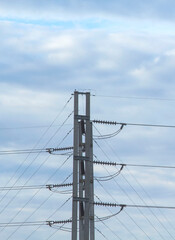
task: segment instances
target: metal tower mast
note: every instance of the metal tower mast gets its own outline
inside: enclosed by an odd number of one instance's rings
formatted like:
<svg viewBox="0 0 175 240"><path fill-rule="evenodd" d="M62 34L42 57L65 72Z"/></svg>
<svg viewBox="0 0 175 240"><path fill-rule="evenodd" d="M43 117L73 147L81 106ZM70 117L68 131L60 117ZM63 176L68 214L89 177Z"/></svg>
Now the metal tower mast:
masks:
<svg viewBox="0 0 175 240"><path fill-rule="evenodd" d="M75 91L74 94L74 146L73 169L73 189L72 212L72 240L95 240L94 233L94 201L93 166L93 152L92 129L92 123L90 120L90 92L81 92ZM79 95L85 95L86 102L85 105L85 115L80 115L79 102ZM79 230L79 236L78 233L78 228Z"/></svg>

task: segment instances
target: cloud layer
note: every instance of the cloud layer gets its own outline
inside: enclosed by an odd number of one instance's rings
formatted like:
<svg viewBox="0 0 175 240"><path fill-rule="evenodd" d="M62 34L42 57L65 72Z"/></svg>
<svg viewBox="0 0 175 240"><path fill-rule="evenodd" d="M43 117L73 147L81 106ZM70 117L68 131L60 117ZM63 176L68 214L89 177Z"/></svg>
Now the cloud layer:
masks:
<svg viewBox="0 0 175 240"><path fill-rule="evenodd" d="M175 102L174 93L174 72L175 54L173 1L156 1L152 2L128 1L98 1L33 1L9 1L0 1L0 68L0 107L1 111L0 124L0 145L2 150L33 148L39 140L38 148L72 145L72 116L58 132L60 126L73 110L73 100L62 110L63 106L70 97L74 89L91 91L91 119L113 120L120 122L135 122L157 124L174 124L174 106ZM114 139L98 142L104 152L94 143L94 154L102 161L111 161L143 164L164 165L173 165L174 153L174 129L139 128L126 126L118 136ZM149 205L173 205L174 173L170 170L130 169L124 168L121 174L111 182L103 184L104 188L95 181L96 194L104 201ZM149 210L125 209L117 216L105 223L111 228L113 233L100 222L96 223L96 227L112 240L119 234L121 239L148 239L145 231L155 240L161 239L160 234L166 239L173 239L166 229L173 235L174 231L170 223L174 221L173 211L161 213L153 209L161 224ZM42 155L38 157L31 155L26 159L26 156L7 156L1 155L1 184L11 186L26 169L25 174L18 180L17 185L23 184L33 175L28 184L42 184L47 180L51 183L60 183L70 174L72 167L72 158L54 176L54 171L59 168L66 157L50 156ZM0 210L3 221L8 222L23 208L13 221L34 220L46 220L53 212L53 221L71 217L71 202L62 209L56 211L66 198L55 192L46 202L42 204L51 193L44 190L35 195L34 191L20 192L15 199L15 194L12 190L6 196L1 192L2 201ZM69 233L55 232L50 228L43 227L36 231L20 227L11 238L20 240L35 239L41 238L45 240L51 235L53 239L70 239ZM94 125L94 135L116 132L119 127ZM105 176L116 172L116 169L96 166L95 171L96 176ZM7 239L14 230L8 228L0 232L1 239ZM103 210L96 208L98 216L102 216L111 214L107 209ZM59 113L61 113L47 133L43 136L47 128ZM14 173L25 159L26 161L12 179ZM100 232L96 231L96 239L102 239ZM84 111L82 95L80 109ZM30 219L29 215L36 210L38 210ZM9 201L8 208L2 210ZM39 128L29 128L33 126ZM27 203L28 199L32 201Z"/></svg>
<svg viewBox="0 0 175 240"><path fill-rule="evenodd" d="M26 0L9 0L5 2L1 0L0 2L1 8L0 13L1 17L16 18L32 19L49 20L73 20L92 18L109 18L113 19L117 17L122 17L137 19L137 18L146 19L154 19L174 21L174 1L170 0L166 1L162 1L156 0L152 1L140 2L139 0L129 1L130 0L119 1L111 0L110 3L105 1L91 1L84 0L60 1L50 0L52 1L40 0L36 1L32 0L30 2Z"/></svg>

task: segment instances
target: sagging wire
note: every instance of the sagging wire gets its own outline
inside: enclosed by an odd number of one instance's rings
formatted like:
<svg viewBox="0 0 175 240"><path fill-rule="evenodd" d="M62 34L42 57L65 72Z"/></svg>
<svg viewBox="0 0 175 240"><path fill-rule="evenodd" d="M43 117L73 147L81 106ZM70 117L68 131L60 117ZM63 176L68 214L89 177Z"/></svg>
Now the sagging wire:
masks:
<svg viewBox="0 0 175 240"><path fill-rule="evenodd" d="M49 184L45 186L51 191L53 192L57 192L53 190L53 188L68 187L73 185L73 183L64 183L62 184ZM74 174L72 173L70 173L66 178L64 181L65 182ZM69 191L72 191L70 190L66 190L62 192ZM59 191L61 192L63 191Z"/></svg>
<svg viewBox="0 0 175 240"><path fill-rule="evenodd" d="M67 220L56 221L52 221L51 220L49 221L45 221L48 223L46 224L50 226L50 227L55 224L62 224L71 223L72 222L71 218Z"/></svg>
<svg viewBox="0 0 175 240"><path fill-rule="evenodd" d="M72 192L72 190L68 189L70 190L60 190L62 191L55 190L55 188L66 187L72 186L74 184L72 183L69 183L65 184L53 184L55 185L51 184L45 186L51 191L55 193L66 194L71 194ZM69 178L72 174L72 173L69 175Z"/></svg>
<svg viewBox="0 0 175 240"><path fill-rule="evenodd" d="M54 188L67 187L71 186L74 184L72 183L69 183L65 184L55 184L53 185L49 184L51 185L46 185L47 188L51 191L55 193L64 194L72 194L72 190L66 190L62 191L54 190ZM73 174L74 173L70 173L68 177L66 178L64 182L68 180Z"/></svg>
<svg viewBox="0 0 175 240"><path fill-rule="evenodd" d="M56 155L70 155L74 152L71 151L70 153L70 151L65 153L57 154L53 153L55 152L62 151L72 150L73 149L72 145L71 147L67 147L57 148L59 147L55 148L48 148L46 149L49 154ZM62 140L60 144L59 145L66 139L73 130L73 128L71 128Z"/></svg>
<svg viewBox="0 0 175 240"><path fill-rule="evenodd" d="M64 227L64 225L72 222L72 220L70 219L66 220L60 221L47 221L47 225L48 225L52 228L59 230L66 231L67 232L71 232L71 228L67 227ZM55 226L55 224L63 224L60 226Z"/></svg>
<svg viewBox="0 0 175 240"><path fill-rule="evenodd" d="M126 225L126 224L123 223L119 218L120 217L115 216L116 220L127 230L130 234L131 235L137 240L138 240L134 234ZM102 200L95 194L94 195L102 204ZM109 209L106 205L106 209L112 214L114 213L110 210L112 209ZM108 226L104 223L106 222L101 222L106 226ZM99 184L102 186L100 182ZM127 213L127 212L125 213L129 216ZM116 234L113 232L112 230L113 234ZM105 191L104 187L103 188Z"/></svg>
<svg viewBox="0 0 175 240"><path fill-rule="evenodd" d="M66 227L62 226L61 227L51 226L52 228L63 231L67 232L71 232L71 228Z"/></svg>
<svg viewBox="0 0 175 240"><path fill-rule="evenodd" d="M103 217L99 218L101 217L97 217L97 220L94 221L99 222L104 221L116 216L117 215L123 210L125 206L123 205L121 205L120 208L120 210L116 213ZM103 204L103 203L99 197L95 194L94 194L96 198L100 201L101 204ZM93 203L96 205L99 205L95 203L97 202L95 202Z"/></svg>
<svg viewBox="0 0 175 240"><path fill-rule="evenodd" d="M106 139L114 137L120 133L125 125L126 124L121 124L121 125L120 129L114 132L114 133L103 135L94 135L94 139L99 140L100 140ZM96 127L94 125L94 128L98 131Z"/></svg>
<svg viewBox="0 0 175 240"><path fill-rule="evenodd" d="M62 194L72 194L72 190L59 191L57 190L51 190L52 192Z"/></svg>
<svg viewBox="0 0 175 240"><path fill-rule="evenodd" d="M123 169L125 165L123 164L121 164L120 167L120 169L116 172L113 174L106 176L98 177L93 178L98 181L108 181L113 179L119 175ZM99 161L94 161L94 163L103 165L103 164L104 162ZM109 164L108 162L107 164L106 161L104 165L111 165L110 161ZM98 160L97 156L95 154L94 157Z"/></svg>
<svg viewBox="0 0 175 240"><path fill-rule="evenodd" d="M95 177L95 180L102 181L108 181L113 179L119 175L123 169L124 166L122 165L120 169L116 172L113 174L106 176L99 177Z"/></svg>
<svg viewBox="0 0 175 240"><path fill-rule="evenodd" d="M119 211L118 212L111 215L110 215L103 217L99 217L94 221L99 222L104 221L109 219L119 214L124 208L124 206L121 206Z"/></svg>
<svg viewBox="0 0 175 240"><path fill-rule="evenodd" d="M51 155L52 152L59 151L64 151L73 149L72 145L71 147L67 147L57 148L46 148L46 149Z"/></svg>
<svg viewBox="0 0 175 240"><path fill-rule="evenodd" d="M54 155L65 156L69 156L73 154L72 150L71 152L61 153L62 154L50 152L50 154Z"/></svg>
<svg viewBox="0 0 175 240"><path fill-rule="evenodd" d="M58 155L63 155L72 154L72 151L70 152L71 151L64 153L56 154L53 152L63 151L72 150L73 150L73 149L72 145L71 147L67 147L57 148L46 148L46 150L49 154ZM67 134L64 139L71 133L72 129L67 133Z"/></svg>
<svg viewBox="0 0 175 240"><path fill-rule="evenodd" d="M64 203L51 214L49 218L53 217L57 211L58 212L72 197L69 197ZM49 236L46 240L50 239L57 233L59 229L56 230L56 231ZM39 228L36 229L30 234L28 238L24 239L27 240L29 238L30 238L31 235L36 232ZM60 228L66 224L67 223L63 223L60 227ZM68 220L72 220L70 219L72 218L68 219ZM50 220L46 221L49 222L49 221Z"/></svg>

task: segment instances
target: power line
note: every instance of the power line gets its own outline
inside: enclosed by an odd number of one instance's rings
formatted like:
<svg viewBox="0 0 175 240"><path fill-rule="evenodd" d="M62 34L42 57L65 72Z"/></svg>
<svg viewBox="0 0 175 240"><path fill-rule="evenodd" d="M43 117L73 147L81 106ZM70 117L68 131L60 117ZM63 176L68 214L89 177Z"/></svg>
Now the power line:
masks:
<svg viewBox="0 0 175 240"><path fill-rule="evenodd" d="M24 185L26 185L29 181L39 170L47 161L50 156L48 156L42 164L40 164L38 168L36 170L30 177L26 182ZM61 126L47 142L45 146L46 147L47 145L60 129L69 118L72 114L72 113L68 115L68 116ZM10 200L1 211L1 213L7 208L10 203L14 200L17 195L21 190L19 190L15 196L15 197ZM21 212L24 207L29 203L31 199L25 204L25 206L19 210L19 212L13 217L11 221L13 221L16 216ZM58 146L56 147L58 148L64 140L66 138L64 137L60 142ZM35 161L39 154L35 157L35 158L29 165L28 167L32 165L31 164ZM41 190L38 190L34 195L32 198L33 200L34 196ZM69 156L64 162L63 164L71 157ZM25 171L24 171L20 177L24 174ZM57 170L58 172L59 167L55 172L55 174ZM17 181L16 181L14 185L15 185ZM10 237L13 233L9 236ZM65 135L68 136L68 134ZM1 230L2 231L4 228ZM70 134L70 131L69 132Z"/></svg>
<svg viewBox="0 0 175 240"><path fill-rule="evenodd" d="M134 167L138 167L153 168L162 168L167 169L165 168L170 169L175 169L175 166L170 166L158 165L154 165L138 164L132 164L112 162L98 161L93 161L94 164L108 165L111 166L121 166L126 167L124 166Z"/></svg>
<svg viewBox="0 0 175 240"><path fill-rule="evenodd" d="M27 151L23 150L25 151L12 151L4 152L0 152L0 155L12 155L27 154L42 153L48 152L45 150L38 150L34 151L36 150Z"/></svg>
<svg viewBox="0 0 175 240"><path fill-rule="evenodd" d="M61 110L56 116L49 126L44 132L39 139L33 148L34 149L36 148L42 139L47 133L49 130L60 116L65 109L67 105L68 105L72 98L72 95L65 104ZM10 179L5 186L7 186L8 182L9 182L13 179L16 174L22 167L25 163L30 155L30 151L23 161L16 170ZM32 162L33 164L39 155L41 153L39 152L35 158L33 160L22 173L17 179L13 185L14 187L15 185L20 179L32 164ZM47 146L47 145L52 139L55 135L59 131L69 118L71 114L70 114L57 130L55 134L53 135L52 136L46 144L43 149ZM6 197L9 191L0 199L0 202Z"/></svg>
<svg viewBox="0 0 175 240"><path fill-rule="evenodd" d="M32 149L34 150L42 138L48 131L53 124L60 115L65 108L67 104L68 104L72 97L71 97L64 106L61 111L56 117L49 127L44 133L38 141L34 148ZM57 130L47 142L45 146L46 147L48 144L58 132L61 128L66 122L72 114L73 113L71 113ZM39 155L41 152L40 150L37 155L31 163L27 167L18 178L13 185L14 187L17 182L31 165L36 159ZM14 174L11 178L10 180L14 177L17 172L21 167L23 165L20 165ZM13 197L10 202L9 201L5 207L1 212L5 210L4 209L15 199ZM24 165L24 163L27 159L29 156L31 152L30 151L28 155L25 159L23 163ZM38 171L41 167L46 161L46 159L39 167L37 170ZM0 201L2 201L9 191L8 189L8 192L2 197ZM35 172L29 179L25 184L26 185L27 183L36 172L35 170ZM17 194L16 193L15 198L17 195L20 191L20 189ZM2 230L7 226L1 226L3 227ZM61 144L63 140L59 143ZM13 233L9 236L10 237ZM41 150L45 149L44 148L42 149ZM51 153L50 151L49 153ZM48 152L48 149L47 150ZM7 187L7 184L6 185ZM11 221L12 223L12 220Z"/></svg>
<svg viewBox="0 0 175 240"><path fill-rule="evenodd" d="M112 95L104 95L92 94L91 96L95 97L99 97L112 98L127 99L142 100L161 101L175 101L175 99L169 98L160 98L148 97L144 97L128 96Z"/></svg>
<svg viewBox="0 0 175 240"><path fill-rule="evenodd" d="M175 210L175 206L160 206L154 205L156 206L142 205L135 205L125 204L109 203L98 202L94 202L95 205L102 206L116 207L120 207L127 208L125 207L134 208L153 208L166 209Z"/></svg>
<svg viewBox="0 0 175 240"><path fill-rule="evenodd" d="M54 216L54 214L60 210L72 197L70 197L60 206L50 215L48 219L50 219L50 218ZM28 237L23 240L28 240L34 233L40 229L41 225L38 227L33 231L32 231ZM66 224L64 222L60 227L60 228ZM53 235L49 236L49 238L46 239L52 238L50 237L53 236L55 234L51 234ZM57 231L55 233L59 230L58 228ZM48 222L49 220L46 221Z"/></svg>
<svg viewBox="0 0 175 240"><path fill-rule="evenodd" d="M155 124L139 123L135 123L121 122L101 120L93 120L92 122L100 124L114 125L131 126L149 127L167 128L175 128L175 125L171 125L159 124Z"/></svg>
<svg viewBox="0 0 175 240"><path fill-rule="evenodd" d="M152 209L150 209L151 213L152 213L163 228L169 235L172 239L175 239L174 237L167 228L168 227L165 227L163 223L158 219L160 218L156 216ZM134 176L131 174L133 178L134 178L137 183L141 188L143 191L148 197L149 199L150 197L151 202L155 205L157 204L155 203L147 192ZM163 213L161 210L163 209L158 209L161 214L163 217L168 223L168 224L172 226L172 225L169 219L167 219L167 218ZM143 203L146 204L146 203L143 199ZM129 168L128 171L130 174ZM174 225L172 228L174 229Z"/></svg>
<svg viewBox="0 0 175 240"><path fill-rule="evenodd" d="M57 124L59 125L51 125L53 126L46 125L42 125L30 126L16 127L4 127L2 128L1 126L0 131L3 130L16 130L29 129L46 128L50 127L51 128L55 128L61 126L61 124ZM66 124L64 125L66 126L70 125L69 126L73 124Z"/></svg>
<svg viewBox="0 0 175 240"><path fill-rule="evenodd" d="M95 230L101 234L104 238L104 239L108 240L108 238L101 232L103 231L101 231L97 228L95 226Z"/></svg>
<svg viewBox="0 0 175 240"><path fill-rule="evenodd" d="M1 214L8 206L16 197L21 190L23 190L23 189L28 182L33 176L41 167L48 159L50 157L48 156L45 160L39 167L32 175L23 186L20 186L22 187L16 190L18 191L15 195L5 206L1 211ZM13 221L16 217L33 198L38 194L41 189L42 188L38 188L38 190L32 197L19 211L12 219L11 221ZM60 166L52 175L46 182L50 180L60 169L69 159L71 156L70 154L70 156L66 158L66 159ZM45 186L47 186L50 191L52 187L53 186L47 185ZM42 203L44 204L52 195L51 195ZM8 189L7 192L8 190L7 194L11 189ZM5 228L6 227L4 227L1 231ZM36 211L39 209L34 210ZM62 183L61 185L63 185ZM67 178L66 179L67 181ZM56 187L56 184L55 185ZM53 195L53 192L52 193ZM41 205L40 206L41 208Z"/></svg>
<svg viewBox="0 0 175 240"><path fill-rule="evenodd" d="M152 210L151 208L150 211L154 216L156 219L161 225L164 229L169 235L169 237L170 235L173 240L175 238L172 235L164 225L155 214ZM143 202L146 205L145 201L144 201L140 195L132 186L124 176L122 174L122 176L125 180L131 187L137 195ZM159 235L162 239L162 235L157 230L154 226L155 225L152 225L149 219L143 214L139 208L137 208L140 213L142 213L142 214L147 220ZM119 185L116 181L115 178L114 180L116 183L120 188L120 190L121 188L123 192L125 192L129 199L134 203L130 197L128 195ZM131 174L132 176L137 182L138 184L138 181L136 179L133 175L134 174ZM101 149L102 151L108 159L109 159L104 151ZM100 135L100 132L99 132L96 127L95 128L98 132ZM111 146L112 151L115 153L113 149L112 148ZM97 143L96 141L95 141L98 146L100 147ZM144 192L146 192L145 189ZM160 212L160 209L159 210Z"/></svg>
<svg viewBox="0 0 175 240"><path fill-rule="evenodd" d="M126 211L125 213L131 220L143 233L143 235L144 233L146 237L150 240L151 240L151 239L144 229L138 225L136 221L135 221L133 217L131 217ZM108 190L106 190L104 186L97 180L97 181L99 184L110 197L118 204L118 202L116 200ZM118 219L123 226L127 229L128 232L130 232L130 230L126 228L126 227L125 224L124 224ZM136 240L136 236L134 234L134 236ZM102 204L102 202L99 198L97 199L101 201ZM107 207L106 205L105 207Z"/></svg>
<svg viewBox="0 0 175 240"><path fill-rule="evenodd" d="M37 221L33 222L18 222L4 223L0 223L0 228L3 228L4 226L7 227L15 227L23 225L24 226L34 226L43 225L47 225L49 224L45 221Z"/></svg>
<svg viewBox="0 0 175 240"><path fill-rule="evenodd" d="M118 170L117 168L117 172L114 173L106 176L99 177L95 177L94 179L100 181L108 181L118 176L122 170L123 168L123 166L120 166L122 167Z"/></svg>
<svg viewBox="0 0 175 240"><path fill-rule="evenodd" d="M120 213L124 208L123 205L118 212L107 216L101 217L99 217L95 220L96 222L109 220L111 218L112 218Z"/></svg>
<svg viewBox="0 0 175 240"><path fill-rule="evenodd" d="M5 226L6 227L17 227L21 226L19 227L24 226L22 227L27 226L36 226L47 225L51 227L52 225L59 224L64 224L72 222L69 218L68 220L52 221L40 221L24 222L18 222L4 223L0 223L0 228Z"/></svg>
<svg viewBox="0 0 175 240"><path fill-rule="evenodd" d="M40 191L40 188L32 197L32 198L28 200L28 201L16 214L12 219L10 222L14 220L19 214L27 205ZM52 191L51 195L48 196L40 205L36 210L35 208L35 211L31 213L29 217L27 217L27 221L36 211L37 213L38 209L40 209L41 207L42 206L48 201L53 194L53 193ZM62 166L64 166L65 163L69 160L70 156L59 166L59 167L49 178L46 182L52 178L58 171L59 170L60 170ZM21 227L19 226L15 231L11 233L9 237L8 236L7 240L11 238L11 236ZM61 183L64 184L64 182L73 174L71 174Z"/></svg>
<svg viewBox="0 0 175 240"><path fill-rule="evenodd" d="M27 167L21 174L17 179L13 185L14 187L15 185L24 174L35 161L40 154L40 153L39 151L37 155ZM45 149L48 144L53 138L60 130L61 128L70 117L71 116L73 112L72 113L68 115L68 116L62 124L52 136L47 142L45 145L46 146L42 149ZM27 181L24 185L26 185L29 181L34 175L47 161L50 156L50 154L41 165L40 163L40 165L37 169ZM29 157L30 153L28 155L23 162L18 168L14 174L14 175L11 177L10 182L14 176L15 176L16 172L20 169L27 159ZM8 205L10 203L14 200L14 198L10 200L3 209L3 210L1 210L0 212L1 214ZM57 147L57 148L61 145L65 138L65 136L61 141ZM9 191L0 199L0 203L8 193ZM42 136L38 142L40 142L40 141L43 136ZM55 120L52 122L53 124L56 119L55 117ZM18 193L14 196L16 197ZM48 129L47 129L45 133L44 134L46 133ZM70 132L71 131L67 132L70 133ZM68 135L69 134L65 135L68 136ZM35 147L37 145L36 143ZM59 116L58 114L57 117ZM20 193L20 190L19 191Z"/></svg>
<svg viewBox="0 0 175 240"><path fill-rule="evenodd" d="M117 216L118 215L114 215L114 216L118 222L122 225L125 230L127 230L130 235L131 237L131 235L137 240L138 240L138 239L132 231L128 228L126 224L121 221ZM113 212L110 210L112 209L106 206L106 208L113 216ZM100 197L95 194L96 198L101 202L102 202L100 198L98 198ZM102 186L99 182L98 183Z"/></svg>
<svg viewBox="0 0 175 240"><path fill-rule="evenodd" d="M96 216L97 220L98 218L100 222L109 230L111 231L109 232L112 232L118 239L122 240L119 235L114 232L106 223L103 222L105 221L100 220L98 216Z"/></svg>
<svg viewBox="0 0 175 240"><path fill-rule="evenodd" d="M57 227L55 232L53 232L49 237L48 236L46 240L48 240L52 238L60 229L61 231L64 226L65 224L66 223L62 224L58 229ZM29 238L24 239L27 240Z"/></svg>
<svg viewBox="0 0 175 240"><path fill-rule="evenodd" d="M124 125L121 125L120 129L111 134L101 135L96 136L98 135L94 135L94 137L92 138L100 140L111 138L114 137L120 133L123 128Z"/></svg>
<svg viewBox="0 0 175 240"><path fill-rule="evenodd" d="M143 216L144 217L145 217L147 221L151 224L150 220L142 213L139 207L139 206L141 207L142 206L147 207L147 205L139 205L133 204L135 205L126 205L130 207L132 206L136 207L138 210ZM164 238L160 232L156 229L154 225L151 225L153 228L158 234L163 240ZM115 180L114 178L114 180L119 187L121 188L124 193L126 193L126 194L130 200L134 203L130 197L128 195L120 186ZM174 238L164 226L161 222L160 222L163 227L173 239L174 239ZM149 239L150 239L150 238L145 231L141 228L140 228L138 224L137 225L146 235ZM122 209L124 208L124 204L120 204L119 203L115 204L117 205L121 207L122 207ZM114 208L114 205L110 203L106 203L108 204L105 204L105 206L111 206L113 205ZM160 220L154 215L154 213L153 213L151 208L149 208L150 210L151 211L158 221ZM135 192L136 192L139 197L141 199L140 195L139 195L133 187L132 187ZM99 181L97 182L104 188ZM100 201L101 205L103 205L102 200L101 203ZM128 213L127 215L132 219L129 215ZM111 196L109 193L108 194ZM146 204L145 201L144 203Z"/></svg>
<svg viewBox="0 0 175 240"><path fill-rule="evenodd" d="M9 190L30 189L47 188L62 187L71 186L72 184L73 183L70 183L66 184L55 184L41 185L25 186L8 187L6 188L0 187L0 191L5 190ZM174 209L175 207L156 206L151 206L135 205L131 205L119 204L115 204L115 206L128 207L140 207L157 208L165 208ZM105 164L110 165L111 165L111 163L107 162L104 162L94 161L94 163L101 164L101 163L105 165ZM114 164L117 165L124 165L122 164L112 163L113 166ZM105 206L114 206L114 203L113 205L109 204ZM99 204L96 205L103 205L103 203ZM154 167L159 167L157 166L156 166Z"/></svg>
<svg viewBox="0 0 175 240"><path fill-rule="evenodd" d="M101 202L101 205L104 205L105 207L119 207L123 210L125 207L146 208L162 208L175 209L175 207L161 206L156 206L152 205L152 206L132 204L131 205L127 204L112 203L105 203ZM125 166L138 167L154 167L171 168L175 168L175 167L163 166L147 165L127 164L123 164L107 162L94 161L94 163L98 164L107 165L121 166L121 171ZM119 132L115 132L115 133L107 135L104 135L96 136L100 139L107 138L115 136ZM63 226L68 222L61 221L63 222L59 224L63 224L57 230L69 231L70 229ZM31 223L24 221L26 222L22 222L17 226L18 228L7 238L9 239L21 226L25 226L25 224ZM55 227L52 225L57 224L58 224L59 221L48 221L50 220L46 221L50 227ZM97 219L101 222L108 219L113 216L116 216L116 214L111 214L113 215L102 218ZM33 213L25 220L28 220L43 204L48 200L46 199L39 207L39 208L35 209L34 213ZM117 175L117 173L113 174L103 178L113 179L113 177ZM50 184L46 185L37 185L40 186L48 186L49 190L52 190L50 189L51 187L57 184L52 185L52 186ZM121 124L121 128L123 128L124 125L127 125L127 123L118 123L116 124ZM35 226L39 226L34 232L38 230L42 225L38 223L38 225L32 225ZM50 148L50 152L48 151L49 153L53 154L54 150ZM146 236L150 239L148 235L139 227ZM69 130L69 132L63 139L63 141L70 132ZM99 203L95 202L93 204L100 205ZM33 232L27 238L28 240L33 233ZM51 235L48 239L53 236L56 232L55 233ZM11 221L18 215L20 211L18 213ZM25 207L26 207L27 204L25 204L25 205L21 210ZM11 222L10 222L11 225L15 223ZM23 186L27 188L27 187L31 187L29 186ZM111 206L105 204L107 204L113 205ZM21 186L15 186L18 187L23 187ZM68 221L71 222L70 218ZM48 147L47 149L44 150L48 150ZM35 196L34 194L33 198ZM120 209L119 213L121 211ZM34 221L33 224L35 224ZM158 230L157 233L159 233ZM103 235L103 233L100 234ZM120 236L119 237L121 240Z"/></svg>
<svg viewBox="0 0 175 240"><path fill-rule="evenodd" d="M137 208L137 209L143 216L148 222L152 228L156 231L161 238L164 239L164 238L157 229L151 222L147 216L139 209L141 208ZM131 197L127 194L127 193L118 183L115 179L113 179L118 186L127 196L132 202L134 204L135 204ZM129 185L144 203L145 203L140 195L133 187L123 175L122 176ZM109 159L107 155L95 140L94 140L97 145L105 155L108 159ZM143 229L141 230L146 234L149 239L150 239L149 237ZM159 221L155 215L153 214L156 218ZM98 132L100 133L99 130ZM109 173L108 170L107 172ZM151 212L151 209L150 210Z"/></svg>
<svg viewBox="0 0 175 240"><path fill-rule="evenodd" d="M68 183L66 184L54 184L40 185L36 185L20 186L16 186L4 187L0 187L0 191L5 191L16 190L14 191L19 190L28 190L33 189L31 190L38 189L47 189L51 190L53 188L58 188L72 186L72 183Z"/></svg>
<svg viewBox="0 0 175 240"><path fill-rule="evenodd" d="M47 152L51 154L54 152L60 151L64 151L71 150L74 148L72 147L63 147L65 148L61 147L63 148L49 148L33 149L28 149L12 150L2 150L0 151L0 155L13 154L22 154L31 153L29 154L36 153L41 153L45 152L43 153ZM61 153L60 155L62 155Z"/></svg>

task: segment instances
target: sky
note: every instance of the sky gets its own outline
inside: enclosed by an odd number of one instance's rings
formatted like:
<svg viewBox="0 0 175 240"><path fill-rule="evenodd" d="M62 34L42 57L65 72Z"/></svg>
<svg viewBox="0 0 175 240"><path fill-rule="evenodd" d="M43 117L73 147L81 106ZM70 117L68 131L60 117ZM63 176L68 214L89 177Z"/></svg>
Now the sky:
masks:
<svg viewBox="0 0 175 240"><path fill-rule="evenodd" d="M175 2L171 0L149 0L145 1L133 0L111 0L107 1L101 0L58 0L29 0L0 0L0 108L1 112L0 121L0 151L5 151L25 149L39 149L73 146L73 93L75 89L79 91L89 91L91 95L91 119L133 123L140 123L174 125L175 87L174 75L175 55ZM71 239L70 224L65 224L65 231L47 226L32 226L8 227L2 228L2 223L43 221L50 220L57 221L71 218L71 201L68 187L53 192L48 189L29 189L4 191L0 191L0 237L6 240L11 239L15 240L58 239ZM94 141L94 155L101 161L112 161L120 163L161 165L174 166L174 142L175 132L174 128L164 128L125 126L119 134L113 138ZM117 177L106 182L95 181L95 201L130 204L169 206L174 206L175 175L173 169L125 167ZM69 183L72 181L72 158L65 155L52 155L48 153L18 154L1 154L0 187L23 186ZM164 239L168 240L175 239L174 218L175 210L136 208L126 208L119 214L103 222L96 222L96 239L133 239L153 240ZM113 126L94 124L94 135L114 133L120 126ZM94 173L96 177L107 176L115 173L117 168L94 165ZM95 207L95 213L97 217L104 217L116 213L120 209ZM85 99L83 94L80 98L80 109L84 112Z"/></svg>

